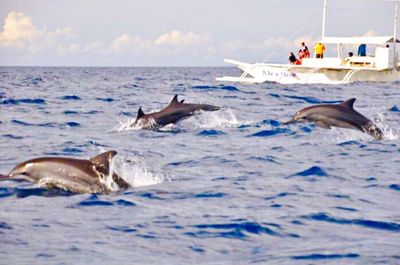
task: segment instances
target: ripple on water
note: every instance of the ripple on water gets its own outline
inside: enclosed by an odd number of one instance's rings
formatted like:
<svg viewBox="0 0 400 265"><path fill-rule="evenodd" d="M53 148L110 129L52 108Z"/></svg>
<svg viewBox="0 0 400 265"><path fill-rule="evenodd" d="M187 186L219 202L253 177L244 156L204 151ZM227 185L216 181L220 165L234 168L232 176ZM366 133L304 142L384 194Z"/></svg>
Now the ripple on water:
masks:
<svg viewBox="0 0 400 265"><path fill-rule="evenodd" d="M312 177L310 176L324 177L328 176L328 173L322 168L317 166L313 166L305 170L294 174L288 177L288 178L295 177Z"/></svg>
<svg viewBox="0 0 400 265"><path fill-rule="evenodd" d="M360 255L355 253L343 254L325 254L315 253L313 254L296 256L292 256L292 259L297 260L320 260L335 259L354 258L359 258L360 256Z"/></svg>
<svg viewBox="0 0 400 265"><path fill-rule="evenodd" d="M202 136L217 136L226 134L223 131L211 129L209 130L203 130L197 133L197 135Z"/></svg>
<svg viewBox="0 0 400 265"><path fill-rule="evenodd" d="M66 125L70 127L80 127L80 123L76 122L67 122Z"/></svg>
<svg viewBox="0 0 400 265"><path fill-rule="evenodd" d="M328 104L340 103L343 101L339 100L322 100L312 97L298 96L288 95L284 95L282 96L288 98L292 99L296 99L307 102L307 103L314 104L323 104L321 103Z"/></svg>
<svg viewBox="0 0 400 265"><path fill-rule="evenodd" d="M72 208L89 207L104 206L108 207L109 206L113 206L114 204L114 203L110 201L100 200L97 195L93 194L90 197L84 200L83 200L76 204L71 207Z"/></svg>
<svg viewBox="0 0 400 265"><path fill-rule="evenodd" d="M224 85L213 86L205 85L199 85L197 86L192 86L193 89L203 90L212 91L218 90L235 91L241 91L234 86Z"/></svg>
<svg viewBox="0 0 400 265"><path fill-rule="evenodd" d="M114 231L125 233L131 233L139 231L137 230L139 229L135 229L128 226L116 225L113 226L109 225L111 226L106 226L107 229Z"/></svg>
<svg viewBox="0 0 400 265"><path fill-rule="evenodd" d="M106 102L112 102L115 100L112 98L96 98L96 100Z"/></svg>
<svg viewBox="0 0 400 265"><path fill-rule="evenodd" d="M273 236L280 236L280 234L276 232L264 225L254 222L232 222L234 223L214 224L202 224L190 226L198 229L198 231L192 232L186 232L185 234L191 237L202 238L208 238L221 237L235 239L244 239L248 237L248 234L265 234Z"/></svg>
<svg viewBox="0 0 400 265"><path fill-rule="evenodd" d="M63 100L80 100L82 99L78 96L74 95L66 95L60 98Z"/></svg>
<svg viewBox="0 0 400 265"><path fill-rule="evenodd" d="M263 130L247 136L248 137L270 137L278 134L282 134L290 132L290 130L285 128L276 128L278 129L267 130Z"/></svg>
<svg viewBox="0 0 400 265"><path fill-rule="evenodd" d="M14 119L10 121L13 123L19 125L25 126L29 126L46 127L57 127L57 124L55 123L40 123L36 124L23 121Z"/></svg>
<svg viewBox="0 0 400 265"><path fill-rule="evenodd" d="M325 213L318 213L309 215L301 217L308 220L317 221L319 221L331 223L345 225L355 225L364 227L372 229L384 230L394 232L400 232L400 224L391 222L377 221L372 220L356 219L350 219L338 218L332 217Z"/></svg>
<svg viewBox="0 0 400 265"><path fill-rule="evenodd" d="M400 112L400 108L396 105L392 106L389 110L389 111L394 112Z"/></svg>
<svg viewBox="0 0 400 265"><path fill-rule="evenodd" d="M391 184L390 186L389 184L389 189L391 189L396 191L400 191L400 185L396 184Z"/></svg>
<svg viewBox="0 0 400 265"><path fill-rule="evenodd" d="M24 99L8 99L1 101L0 105L1 104L6 105L18 105L22 103L29 104L42 104L40 105L46 104L46 101L44 99L38 98L31 99L27 98L22 98Z"/></svg>

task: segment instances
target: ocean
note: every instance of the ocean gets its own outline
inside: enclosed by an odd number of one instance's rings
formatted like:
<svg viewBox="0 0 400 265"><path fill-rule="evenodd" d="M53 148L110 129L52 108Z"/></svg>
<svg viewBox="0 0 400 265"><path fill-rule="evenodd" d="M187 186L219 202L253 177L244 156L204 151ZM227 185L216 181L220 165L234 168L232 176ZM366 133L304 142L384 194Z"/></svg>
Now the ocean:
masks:
<svg viewBox="0 0 400 265"><path fill-rule="evenodd" d="M129 68L51 67L0 67L0 173L6 174L19 163L35 157L48 156L76 157L86 159L108 150L118 151L112 167L133 186L127 190L117 190L109 194L74 194L59 190L47 190L33 183L7 180L0 182L0 264L400 264L400 83L356 83L345 85L294 85L264 84L250 85L216 82L215 77L240 74L236 69L225 67L196 68L164 67ZM326 130L309 123L282 125L299 110L307 106L323 103L337 103L355 97L355 109L376 123L384 133L384 139L379 141L359 131L337 128ZM130 127L140 106L146 113L164 108L176 94L187 103L205 103L220 106L220 111L202 113L157 131L142 130Z"/></svg>

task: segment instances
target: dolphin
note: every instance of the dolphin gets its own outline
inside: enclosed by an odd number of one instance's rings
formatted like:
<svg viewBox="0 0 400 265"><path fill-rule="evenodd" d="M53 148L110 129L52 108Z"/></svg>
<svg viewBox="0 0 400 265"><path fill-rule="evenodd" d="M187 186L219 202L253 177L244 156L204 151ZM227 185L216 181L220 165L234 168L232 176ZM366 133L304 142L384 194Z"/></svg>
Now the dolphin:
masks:
<svg viewBox="0 0 400 265"><path fill-rule="evenodd" d="M109 175L109 170L111 159L118 153L112 150L100 154L87 160L62 157L42 157L29 160L21 163L12 169L8 175L0 175L0 180L11 179L22 179L33 182L38 183L48 189L55 188L61 189L75 193L107 193L111 191L104 183L105 178ZM111 177L120 189L125 189L131 186L128 183L113 172Z"/></svg>
<svg viewBox="0 0 400 265"><path fill-rule="evenodd" d="M192 104L184 103L184 100L178 101L178 95L175 95L169 105L165 108L160 111L147 114L143 113L142 107L139 108L136 120L129 126L132 127L139 126L144 129L157 129L169 124L178 122L179 120L184 119L196 114L200 111L214 111L219 110L219 107L211 105L205 104Z"/></svg>
<svg viewBox="0 0 400 265"><path fill-rule="evenodd" d="M297 112L290 121L283 123L284 124L289 124L297 122L307 122L305 121L314 122L319 127L327 129L334 127L346 128L359 130L372 136L377 140L381 140L383 137L382 131L370 120L362 115L353 108L354 103L356 99L354 97L339 104L323 104L307 107Z"/></svg>

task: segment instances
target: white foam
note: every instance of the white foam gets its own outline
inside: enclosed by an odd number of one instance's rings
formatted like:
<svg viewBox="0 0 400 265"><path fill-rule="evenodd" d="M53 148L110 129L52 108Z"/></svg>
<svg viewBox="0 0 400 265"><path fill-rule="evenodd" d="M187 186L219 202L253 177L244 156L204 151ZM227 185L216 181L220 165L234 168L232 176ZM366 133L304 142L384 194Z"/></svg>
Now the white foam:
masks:
<svg viewBox="0 0 400 265"><path fill-rule="evenodd" d="M105 184L114 191L117 186L115 188L114 184L116 185L112 179L111 175L113 171L120 177L130 184L133 187L137 187L153 185L161 183L165 181L170 181L170 179L167 175L156 172L158 170L154 168L150 171L147 166L145 161L142 157L134 156L128 158L118 155L113 158L110 167L110 173Z"/></svg>
<svg viewBox="0 0 400 265"><path fill-rule="evenodd" d="M253 123L253 121L242 121L238 120L233 110L229 109L221 110L213 112L202 112L201 114L189 119L182 122L185 127L192 127L195 129L220 128L224 128L235 127L242 125L247 125Z"/></svg>
<svg viewBox="0 0 400 265"><path fill-rule="evenodd" d="M394 128L390 126L391 116L391 114L387 112L379 112L377 116L378 116L374 121L377 126L382 130L384 137L383 135L384 140L395 140L399 139L400 132L400 128Z"/></svg>
<svg viewBox="0 0 400 265"><path fill-rule="evenodd" d="M133 118L124 118L126 119L117 120L117 121L119 124L115 126L112 130L113 131L122 132L120 131L135 130L142 130L144 125L149 126L156 125L154 119L152 119L146 122L146 124L141 120L139 120L139 122L133 126L131 125L135 122L136 118L132 119Z"/></svg>

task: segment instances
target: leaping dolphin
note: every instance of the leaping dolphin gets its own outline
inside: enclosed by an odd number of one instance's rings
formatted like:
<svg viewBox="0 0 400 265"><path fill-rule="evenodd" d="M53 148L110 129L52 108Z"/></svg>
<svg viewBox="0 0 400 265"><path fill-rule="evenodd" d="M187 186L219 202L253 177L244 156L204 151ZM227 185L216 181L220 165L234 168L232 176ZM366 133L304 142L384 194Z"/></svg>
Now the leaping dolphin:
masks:
<svg viewBox="0 0 400 265"><path fill-rule="evenodd" d="M160 111L152 113L145 114L140 106L138 112L137 117L134 123L130 125L131 127L138 126L144 129L157 129L169 124L178 122L179 120L187 118L195 114L200 111L214 111L219 110L219 107L211 105L205 104L192 104L184 103L184 100L178 101L178 95L175 95L169 105L165 108Z"/></svg>
<svg viewBox="0 0 400 265"><path fill-rule="evenodd" d="M23 179L40 184L48 189L57 188L76 193L107 193L112 191L105 185L103 181L109 174L109 169L111 160L118 152L111 150L98 155L87 160L61 157L42 157L29 160L19 164L7 175L0 175L0 179L14 178L17 179ZM128 183L113 172L111 177L120 189L125 189L131 186Z"/></svg>
<svg viewBox="0 0 400 265"><path fill-rule="evenodd" d="M370 120L362 115L353 108L354 103L356 99L352 98L340 104L323 104L307 107L297 112L290 121L283 123L285 124L289 124L297 122L307 122L305 121L314 122L319 127L329 129L332 127L339 127L359 130L372 136L377 140L381 140L383 137L382 131Z"/></svg>

